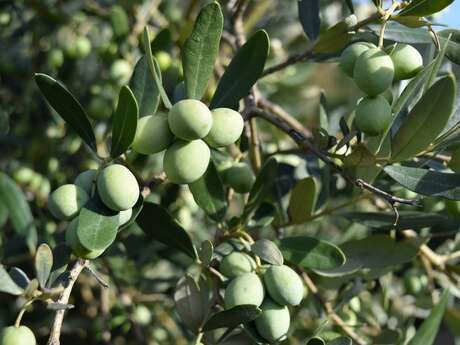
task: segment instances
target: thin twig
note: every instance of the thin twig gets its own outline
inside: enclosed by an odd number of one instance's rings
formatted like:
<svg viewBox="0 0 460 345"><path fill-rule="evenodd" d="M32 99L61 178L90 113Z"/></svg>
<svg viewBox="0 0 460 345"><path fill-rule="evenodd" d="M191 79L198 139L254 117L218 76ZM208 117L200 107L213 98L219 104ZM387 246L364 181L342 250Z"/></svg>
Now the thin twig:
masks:
<svg viewBox="0 0 460 345"><path fill-rule="evenodd" d="M334 310L330 303L323 299L317 287L307 274L303 269L301 272L301 276L310 293L314 296L326 313L329 319L335 324L342 329L344 333L350 337L357 345L366 345L367 341L360 336L350 327L343 320Z"/></svg>
<svg viewBox="0 0 460 345"><path fill-rule="evenodd" d="M57 302L63 304L68 304L69 299L74 285L78 277L82 271L88 264L88 260L79 259L74 265L70 271L69 276L66 287L61 294ZM65 310L57 310L55 316L53 324L47 344L48 345L60 345L60 338L61 330L64 318Z"/></svg>

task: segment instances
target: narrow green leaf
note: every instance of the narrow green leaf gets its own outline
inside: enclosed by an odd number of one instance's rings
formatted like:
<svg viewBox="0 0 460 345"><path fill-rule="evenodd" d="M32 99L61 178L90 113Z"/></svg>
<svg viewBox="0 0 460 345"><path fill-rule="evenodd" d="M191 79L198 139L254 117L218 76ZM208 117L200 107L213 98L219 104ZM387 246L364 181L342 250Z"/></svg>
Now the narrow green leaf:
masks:
<svg viewBox="0 0 460 345"><path fill-rule="evenodd" d="M186 274L178 283L174 295L174 300L176 305L176 309L183 322L196 334L199 330L204 322L206 315L205 306L203 305L202 296L198 285L192 277Z"/></svg>
<svg viewBox="0 0 460 345"><path fill-rule="evenodd" d="M221 221L225 216L227 208L226 192L218 172L212 159L208 166L206 173L197 181L189 184L189 188L198 206L203 209L210 218L216 221Z"/></svg>
<svg viewBox="0 0 460 345"><path fill-rule="evenodd" d="M460 30L452 29L446 29L438 32L438 35L442 44L446 41L450 35L450 39L447 46L446 55L448 59L457 64L460 65Z"/></svg>
<svg viewBox="0 0 460 345"><path fill-rule="evenodd" d="M234 329L239 325L248 322L252 321L259 317L262 312L257 306L253 305L239 305L230 309L219 312L212 315L210 319L206 321L203 327L203 331L210 331L215 329L224 328Z"/></svg>
<svg viewBox="0 0 460 345"><path fill-rule="evenodd" d="M305 222L310 219L315 209L316 202L318 193L318 188L315 179L312 177L307 177L297 182L291 193L288 209L290 219L293 224L300 224Z"/></svg>
<svg viewBox="0 0 460 345"><path fill-rule="evenodd" d="M294 237L287 237L280 240L279 247L286 261L287 261L308 269L333 269L342 266L345 262L345 256L340 248L328 242L311 237L305 236L296 236Z"/></svg>
<svg viewBox="0 0 460 345"><path fill-rule="evenodd" d="M432 213L409 211L400 211L399 214L398 224L394 226L395 216L394 212L361 212L345 213L341 215L352 222L361 224L367 227L378 229L387 230L393 229L400 230L408 229L419 230L419 229L432 227L442 223L448 219L446 216L440 214Z"/></svg>
<svg viewBox="0 0 460 345"><path fill-rule="evenodd" d="M449 295L450 295L448 290L445 290L439 302L435 306L426 320L425 320L417 331L415 335L410 341L407 345L430 345L434 344L435 339L442 321L447 306Z"/></svg>
<svg viewBox="0 0 460 345"><path fill-rule="evenodd" d="M41 244L38 248L36 253L35 260L35 268L38 280L41 287L43 288L45 287L51 272L53 265L53 254L50 248L47 244Z"/></svg>
<svg viewBox="0 0 460 345"><path fill-rule="evenodd" d="M411 28L400 24L395 22L391 22L387 25L384 36L385 39L401 43L416 44L428 44L432 43L432 39L429 32L425 29L419 28ZM379 25L370 25L371 30L378 36L381 26Z"/></svg>
<svg viewBox="0 0 460 345"><path fill-rule="evenodd" d="M320 0L299 0L298 3L298 11L299 19L302 25L304 31L308 38L313 41L318 38L320 31L321 22L320 15Z"/></svg>
<svg viewBox="0 0 460 345"><path fill-rule="evenodd" d="M196 250L189 235L175 219L162 207L154 203L146 202L137 219L139 225L146 234L148 236L159 241L169 247L171 247L183 252L193 259L197 258Z"/></svg>
<svg viewBox="0 0 460 345"><path fill-rule="evenodd" d="M170 109L172 106L170 101L163 86L161 78L161 72L157 60L153 56L151 48L150 41L149 32L147 27L145 27L143 37L143 43L147 61L149 66L150 72L155 80L156 86L159 91L161 99L162 99L163 103L167 109Z"/></svg>
<svg viewBox="0 0 460 345"><path fill-rule="evenodd" d="M130 86L139 106L139 117L141 117L155 114L157 110L160 98L160 93L155 81L150 72L146 56L142 56L137 62L132 76L130 82Z"/></svg>
<svg viewBox="0 0 460 345"><path fill-rule="evenodd" d="M126 36L129 32L130 31L129 26L129 22L128 17L125 11L122 6L117 5L113 5L110 11L110 18L113 30L114 33L116 37L122 37Z"/></svg>
<svg viewBox="0 0 460 345"><path fill-rule="evenodd" d="M270 264L275 265L283 265L284 261L283 255L277 245L273 242L269 240L265 239L260 239L253 244L251 248L252 252L256 255L262 260Z"/></svg>
<svg viewBox="0 0 460 345"><path fill-rule="evenodd" d="M219 82L215 93L211 101L210 108L217 108L221 107L238 108L238 101L249 94L251 88L257 81L262 74L269 51L269 38L267 33L263 30L259 30L244 44L233 58Z"/></svg>
<svg viewBox="0 0 460 345"><path fill-rule="evenodd" d="M41 92L51 106L76 132L89 147L95 152L97 152L96 141L92 127L83 108L76 98L72 94L62 83L45 74L37 73L35 76L35 80Z"/></svg>
<svg viewBox="0 0 460 345"><path fill-rule="evenodd" d="M456 93L456 83L454 78L449 75L436 82L423 96L410 112L406 119L392 139L392 154L391 161L396 162L406 160L412 158L427 148L440 133L442 132L454 110Z"/></svg>
<svg viewBox="0 0 460 345"><path fill-rule="evenodd" d="M186 92L188 98L201 99L206 90L209 79L213 73L214 65L219 49L219 45L223 28L223 17L220 5L216 2L212 2L204 7L200 12L194 26L192 33L185 42L182 52L182 59Z"/></svg>
<svg viewBox="0 0 460 345"><path fill-rule="evenodd" d="M314 52L319 53L334 53L339 51L345 47L352 38L352 34L349 32L351 28L357 24L357 17L354 15L350 15L342 21L331 27L321 34L314 47Z"/></svg>
<svg viewBox="0 0 460 345"><path fill-rule="evenodd" d="M427 81L426 82L424 86L424 92L430 88L434 83L434 82L437 77L443 63L447 48L450 42L450 38L449 38L443 42L441 48L433 62L434 62L432 67Z"/></svg>
<svg viewBox="0 0 460 345"><path fill-rule="evenodd" d="M134 140L138 119L138 107L136 99L130 88L127 86L123 86L120 91L116 110L113 117L112 141L111 154L113 158L117 157L126 151Z"/></svg>
<svg viewBox="0 0 460 345"><path fill-rule="evenodd" d="M5 269L3 265L0 264L0 292L2 292L13 295L20 295L25 291L15 283Z"/></svg>
<svg viewBox="0 0 460 345"><path fill-rule="evenodd" d="M15 283L17 285L21 288L25 290L29 285L30 284L30 280L26 273L24 271L17 267L13 267L8 272L10 277Z"/></svg>
<svg viewBox="0 0 460 345"><path fill-rule="evenodd" d="M31 211L26 199L22 191L10 177L0 171L0 198L3 204L7 207L10 219L14 228L17 233L25 237L27 243L30 251L34 253L37 243L37 232Z"/></svg>
<svg viewBox="0 0 460 345"><path fill-rule="evenodd" d="M277 175L278 164L275 158L269 158L262 167L250 192L247 203L246 203L242 218L247 219L253 214L263 201L272 196L272 190L273 184Z"/></svg>
<svg viewBox="0 0 460 345"><path fill-rule="evenodd" d="M111 210L106 207L99 198L94 197L83 207L78 216L77 236L82 246L89 250L101 250L107 248L116 238L119 221L119 217L118 213Z"/></svg>
<svg viewBox="0 0 460 345"><path fill-rule="evenodd" d="M455 0L413 0L410 4L399 13L400 16L417 16L421 17L425 16L429 16L438 12L439 12L451 4Z"/></svg>
<svg viewBox="0 0 460 345"><path fill-rule="evenodd" d="M412 191L422 195L443 197L452 200L460 200L460 174L438 172L424 169L410 167L398 166L393 165L385 167L384 170L389 176L404 187Z"/></svg>
<svg viewBox="0 0 460 345"><path fill-rule="evenodd" d="M209 266L213 258L214 254L214 248L212 242L208 240L204 240L206 241L203 241L201 247L199 251L199 256L200 260L205 266Z"/></svg>

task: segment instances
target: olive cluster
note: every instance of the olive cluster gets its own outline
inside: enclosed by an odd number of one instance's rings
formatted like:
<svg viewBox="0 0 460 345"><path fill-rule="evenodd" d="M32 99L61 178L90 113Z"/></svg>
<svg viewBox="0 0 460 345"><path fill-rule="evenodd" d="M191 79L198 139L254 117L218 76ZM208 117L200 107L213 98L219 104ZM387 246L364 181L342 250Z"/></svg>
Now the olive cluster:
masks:
<svg viewBox="0 0 460 345"><path fill-rule="evenodd" d="M391 123L392 117L391 104L393 100L391 89L393 81L405 80L414 77L423 67L423 59L419 52L411 46L406 44L397 44L390 46L383 50L368 42L359 42L351 45L346 48L341 55L340 64L343 71L348 75L353 78L360 89L368 95L360 100L356 108L355 123L357 128L364 133L371 136L381 135Z"/></svg>
<svg viewBox="0 0 460 345"><path fill-rule="evenodd" d="M265 265L258 267L253 257L247 253L235 251L223 258L220 267L220 272L230 279L225 291L224 298L225 309L229 309L239 305L257 305L262 311L261 315L255 320L255 325L259 334L270 343L281 341L286 337L290 324L290 313L288 307L299 305L303 298L305 290L301 279L297 273L286 265Z"/></svg>
<svg viewBox="0 0 460 345"><path fill-rule="evenodd" d="M236 142L242 133L244 124L242 117L238 112L228 108L216 108L211 111L203 102L193 99L184 99L173 105L167 116L155 115L142 117L139 121L132 148L136 152L144 154L153 154L166 150L163 161L164 171L171 182L178 184L189 184L199 179L206 172L210 159L210 148L221 148Z"/></svg>
<svg viewBox="0 0 460 345"><path fill-rule="evenodd" d="M132 208L138 200L140 192L138 183L134 175L125 166L118 164L112 164L99 171L93 169L87 170L78 175L73 184L66 184L61 186L51 193L48 202L48 207L53 216L60 220L69 220L70 222L66 231L66 241L76 256L87 259L93 259L101 255L105 249L101 250L90 250L82 245L77 236L78 220L77 216L82 208L93 196L97 195L106 207L115 212L119 212L119 226L122 226L130 220L132 213Z"/></svg>

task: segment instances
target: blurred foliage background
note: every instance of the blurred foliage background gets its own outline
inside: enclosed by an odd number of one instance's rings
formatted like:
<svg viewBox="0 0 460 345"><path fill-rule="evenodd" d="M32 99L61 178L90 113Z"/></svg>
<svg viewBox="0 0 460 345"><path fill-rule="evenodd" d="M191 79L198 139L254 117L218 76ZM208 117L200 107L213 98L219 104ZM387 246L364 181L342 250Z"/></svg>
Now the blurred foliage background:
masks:
<svg viewBox="0 0 460 345"><path fill-rule="evenodd" d="M141 55L140 36L145 25L149 26L153 37L152 50L160 63L167 92L173 98L176 86L182 79L180 48L190 33L196 14L206 1L194 0L97 1L93 0L16 0L0 2L0 170L12 176L25 192L35 217L40 242L47 242L52 247L63 240L63 225L55 222L44 207L50 191L62 184L72 181L79 172L95 166L96 162L75 134L67 131L63 121L46 105L33 80L34 72L43 72L63 81L84 105L94 124L98 138L105 138L110 132L110 119L120 87L130 79L135 64ZM120 234L120 238L104 256L92 264L110 283L110 289L103 289L91 275L82 274L70 302L76 306L65 318L62 344L188 344L192 339L175 315L172 294L176 283L190 264L189 259L157 243L147 243L139 228L134 226ZM353 327L369 326L376 335L375 344L395 343L403 331L412 332L431 307L430 283L419 262L412 262L376 280L360 281L357 297L348 299L339 310L340 315ZM349 113L362 95L338 68L333 56L327 63L312 62L299 64L263 79L259 85L264 95L282 106L309 128L319 128L320 94L325 93L330 134L338 132L340 118ZM265 28L272 39L269 66L284 60L289 55L304 50L308 43L297 16L297 0L253 0L245 18L245 30L248 34L258 28ZM198 208L187 189L173 184L156 188L150 197L173 212L197 243L212 236L212 227ZM307 155L283 155L279 180L281 202L295 181L310 174L315 175L329 188L330 204L339 204L352 197L354 191L335 176L332 181L322 180L316 161ZM365 227L339 217L328 217L289 229L291 234L302 233L324 238L339 244L351 238L358 238L368 232ZM20 267L33 275L32 259L22 238L15 234L4 220L0 208L0 258L3 265ZM308 298L295 311L292 334L287 343L302 344L317 327L320 313L312 299ZM24 322L35 331L40 343L44 343L54 314L38 304L25 317ZM264 154L294 149L293 144L280 131L261 123L261 135ZM437 344L460 344L460 309L451 309L442 332ZM323 0L321 10L323 28L334 24L349 13L345 1ZM161 171L161 155L145 156L132 154L131 160L142 176L149 177ZM2 294L0 298L0 327L13 323L21 301ZM234 54L224 36L214 78L207 97L211 96L219 76ZM318 280L327 299L336 296L339 279ZM426 211L447 212L445 202L426 198L423 206ZM433 238L432 245L460 249L460 237L447 240ZM359 210L375 210L380 206L363 199L359 204ZM357 17L363 18L371 12L369 4L357 7ZM248 340L237 338L225 344L245 344ZM275 235L262 228L259 233L269 238ZM317 207L324 205L326 198L320 196ZM394 191L407 196L407 191L400 189ZM425 54L428 58L433 52L427 48Z"/></svg>

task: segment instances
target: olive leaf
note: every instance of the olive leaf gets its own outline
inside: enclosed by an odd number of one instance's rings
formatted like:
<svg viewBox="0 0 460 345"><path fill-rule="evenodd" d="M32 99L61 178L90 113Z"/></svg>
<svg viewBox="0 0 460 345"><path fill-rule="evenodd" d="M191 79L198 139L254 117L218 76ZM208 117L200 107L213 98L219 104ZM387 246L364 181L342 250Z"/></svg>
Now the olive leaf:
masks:
<svg viewBox="0 0 460 345"><path fill-rule="evenodd" d="M44 288L45 287L51 272L53 265L53 254L49 246L44 243L39 246L36 253L35 260L35 268L40 287Z"/></svg>
<svg viewBox="0 0 460 345"><path fill-rule="evenodd" d="M455 1L453 0L412 0L407 7L406 7L398 14L401 16L417 16L422 17L431 15L439 12Z"/></svg>
<svg viewBox="0 0 460 345"><path fill-rule="evenodd" d="M233 329L239 325L248 322L252 321L259 317L262 312L263 311L254 305L239 305L232 308L216 313L208 320L206 322L203 327L203 331L209 331L220 328L226 328Z"/></svg>
<svg viewBox="0 0 460 345"><path fill-rule="evenodd" d="M117 5L113 5L110 11L110 20L112 25L113 31L116 37L122 37L126 36L129 32L130 31L129 26L129 22L128 17L125 11L122 6Z"/></svg>
<svg viewBox="0 0 460 345"><path fill-rule="evenodd" d="M139 117L141 117L155 114L157 110L160 98L159 90L153 77L149 70L147 58L144 54L138 61L135 66L133 74L130 81L130 86L135 97L139 108ZM159 75L162 72L157 71Z"/></svg>
<svg viewBox="0 0 460 345"><path fill-rule="evenodd" d="M314 212L319 189L315 180L313 177L307 177L299 181L298 181L291 192L291 194L289 202L288 211L292 224L300 224L305 222L310 219Z"/></svg>
<svg viewBox="0 0 460 345"><path fill-rule="evenodd" d="M0 292L2 292L13 295L19 295L23 294L24 290L19 286L15 283L6 270L3 265L0 264Z"/></svg>
<svg viewBox="0 0 460 345"><path fill-rule="evenodd" d="M348 44L352 37L352 35L349 31L358 23L357 18L354 14L349 16L342 21L333 26L320 35L319 38L314 46L314 52L319 53L334 53L339 51L345 47Z"/></svg>
<svg viewBox="0 0 460 345"><path fill-rule="evenodd" d="M299 0L298 3L298 7L299 19L302 25L304 31L307 36L310 40L315 40L319 36L321 23L320 14L320 0Z"/></svg>
<svg viewBox="0 0 460 345"><path fill-rule="evenodd" d="M273 242L269 240L265 239L259 239L252 245L251 249L254 254L260 257L264 261L270 264L275 265L283 265L284 260L281 252L277 245Z"/></svg>
<svg viewBox="0 0 460 345"><path fill-rule="evenodd" d="M197 333L203 324L206 316L206 311L203 305L202 296L198 285L190 275L187 275L178 282L174 295L174 299L178 313L183 322L195 333Z"/></svg>

